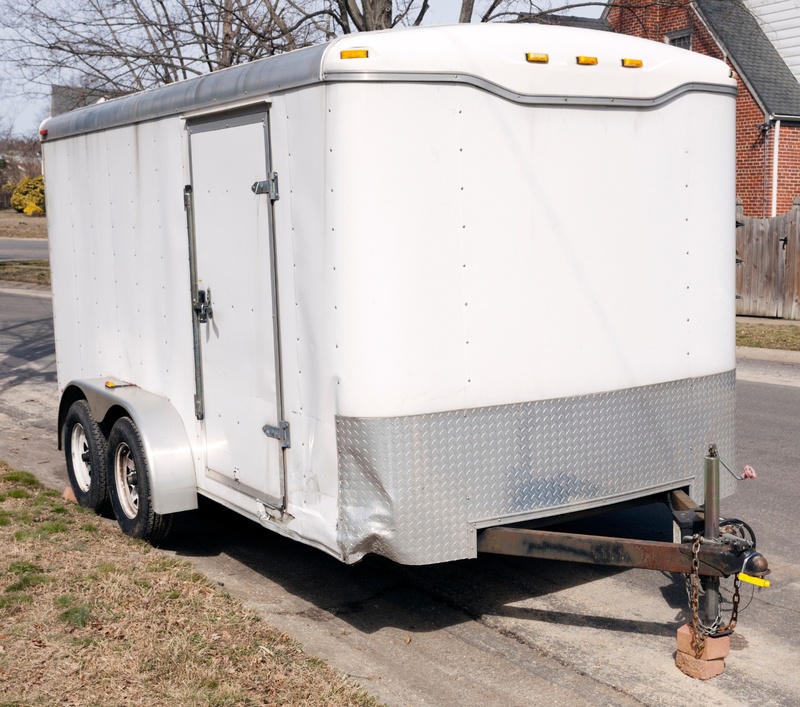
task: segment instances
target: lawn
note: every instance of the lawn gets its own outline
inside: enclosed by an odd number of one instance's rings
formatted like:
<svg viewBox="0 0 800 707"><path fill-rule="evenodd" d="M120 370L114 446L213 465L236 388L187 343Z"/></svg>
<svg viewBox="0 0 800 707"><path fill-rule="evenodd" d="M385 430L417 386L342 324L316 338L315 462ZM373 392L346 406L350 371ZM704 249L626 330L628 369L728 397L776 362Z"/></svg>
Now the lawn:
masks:
<svg viewBox="0 0 800 707"><path fill-rule="evenodd" d="M48 260L33 260L31 261L0 261L0 281L10 281L28 283L42 285L50 285L50 273Z"/></svg>
<svg viewBox="0 0 800 707"><path fill-rule="evenodd" d="M43 239L47 237L47 221L46 217L28 217L12 209L0 209L0 238L32 238Z"/></svg>
<svg viewBox="0 0 800 707"><path fill-rule="evenodd" d="M375 700L317 658L308 655L290 637L271 628L186 563L123 535L115 525L72 503L65 503L59 494L42 486L32 475L12 470L0 461L0 667L0 706L13 707L56 704L77 707L108 705L144 705L151 707L182 705L234 706L257 705L343 705L376 705Z"/></svg>
<svg viewBox="0 0 800 707"><path fill-rule="evenodd" d="M771 323L752 323L736 322L736 346L776 349L792 351L800 351L800 326L791 324L784 325Z"/></svg>

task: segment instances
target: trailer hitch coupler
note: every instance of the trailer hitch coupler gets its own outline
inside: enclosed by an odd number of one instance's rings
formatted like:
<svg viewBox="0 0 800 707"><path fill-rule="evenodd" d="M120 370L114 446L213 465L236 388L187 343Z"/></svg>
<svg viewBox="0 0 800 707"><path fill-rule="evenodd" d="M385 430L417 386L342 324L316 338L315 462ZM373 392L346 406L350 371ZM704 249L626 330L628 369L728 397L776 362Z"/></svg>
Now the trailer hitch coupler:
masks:
<svg viewBox="0 0 800 707"><path fill-rule="evenodd" d="M760 576L769 573L768 562L766 558L759 553L752 553L746 560L742 572L754 576Z"/></svg>

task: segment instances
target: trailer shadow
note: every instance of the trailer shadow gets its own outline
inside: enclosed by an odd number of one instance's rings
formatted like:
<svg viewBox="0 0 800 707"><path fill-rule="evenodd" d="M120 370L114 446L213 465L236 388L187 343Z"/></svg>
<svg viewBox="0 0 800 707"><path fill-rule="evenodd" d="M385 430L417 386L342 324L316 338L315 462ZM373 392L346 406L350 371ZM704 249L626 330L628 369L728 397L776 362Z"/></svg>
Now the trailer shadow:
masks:
<svg viewBox="0 0 800 707"><path fill-rule="evenodd" d="M55 348L52 316L48 310L46 315L40 318L4 326L0 325L0 351L4 352L0 358L0 379L2 383L0 389L4 390L16 386L31 383L52 383L56 381L55 362ZM50 306L49 299L45 306Z"/></svg>
<svg viewBox="0 0 800 707"><path fill-rule="evenodd" d="M370 634L390 627L413 633L443 629L473 620L495 620L510 619L659 636L673 636L676 629L685 622L686 595L682 576L640 571L649 577L647 590L656 597L660 589L664 602L677 612L671 623L590 614L564 596L572 590L630 571L624 569L512 557L483 555L476 559L424 566L403 566L380 557L368 556L360 564L349 566L313 548L279 536L218 505L204 500L199 511L179 515L164 548L186 558L227 556L249 569L257 585L263 577L264 587L252 586L253 597L275 583L302 602L302 616L321 622L337 617L358 631ZM574 532L589 532L650 539L664 539L664 518L651 508L626 510L600 519L588 519L564 528ZM653 581L662 586L651 590ZM630 580L639 581L640 574Z"/></svg>

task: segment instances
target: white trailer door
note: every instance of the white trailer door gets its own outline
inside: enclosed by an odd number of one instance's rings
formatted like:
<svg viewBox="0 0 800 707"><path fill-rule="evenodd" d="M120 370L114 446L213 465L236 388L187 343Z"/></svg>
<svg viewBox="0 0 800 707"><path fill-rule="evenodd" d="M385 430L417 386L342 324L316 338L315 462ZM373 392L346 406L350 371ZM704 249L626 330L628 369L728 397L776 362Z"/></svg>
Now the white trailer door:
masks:
<svg viewBox="0 0 800 707"><path fill-rule="evenodd" d="M196 285L195 314L198 378L198 416L205 419L208 477L276 507L283 506L283 443L279 438L282 417L278 347L277 302L271 195L265 192L269 173L268 113L263 106L258 110L189 122L192 185L190 191L194 217L193 240Z"/></svg>

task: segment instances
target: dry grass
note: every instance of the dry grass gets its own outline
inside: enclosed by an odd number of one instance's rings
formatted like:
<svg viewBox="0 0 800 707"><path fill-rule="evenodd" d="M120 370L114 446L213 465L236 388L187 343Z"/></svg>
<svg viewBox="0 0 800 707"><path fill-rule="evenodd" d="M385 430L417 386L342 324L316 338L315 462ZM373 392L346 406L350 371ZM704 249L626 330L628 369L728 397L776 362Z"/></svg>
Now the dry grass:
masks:
<svg viewBox="0 0 800 707"><path fill-rule="evenodd" d="M28 217L12 209L2 209L0 212L0 238L36 238L43 239L47 237L47 222L46 217Z"/></svg>
<svg viewBox="0 0 800 707"><path fill-rule="evenodd" d="M48 260L32 260L28 261L14 261L0 262L0 281L10 281L37 284L40 285L50 285L50 273Z"/></svg>
<svg viewBox="0 0 800 707"><path fill-rule="evenodd" d="M742 346L796 351L800 351L800 326L793 325L759 324L737 322L736 329L736 346Z"/></svg>
<svg viewBox="0 0 800 707"><path fill-rule="evenodd" d="M58 494L42 487L30 474L12 471L0 461L0 639L0 707L59 704L71 706L160 705L375 705L374 701L320 661L306 655L296 643L267 626L235 600L215 588L187 562L178 561L122 535L117 529L76 505L64 504Z"/></svg>

